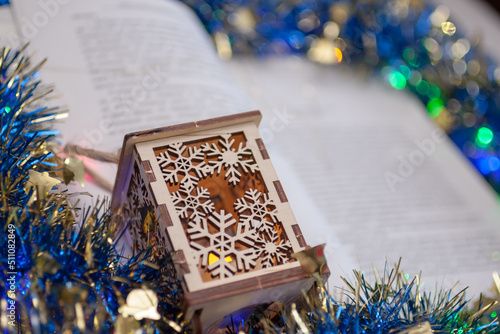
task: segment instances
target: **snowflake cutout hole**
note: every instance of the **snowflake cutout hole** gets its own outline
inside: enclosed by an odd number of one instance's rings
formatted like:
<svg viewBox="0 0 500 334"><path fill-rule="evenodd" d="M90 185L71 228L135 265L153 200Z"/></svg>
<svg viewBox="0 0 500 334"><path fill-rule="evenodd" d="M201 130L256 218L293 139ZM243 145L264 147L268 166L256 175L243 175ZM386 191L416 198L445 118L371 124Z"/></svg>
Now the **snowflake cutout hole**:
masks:
<svg viewBox="0 0 500 334"><path fill-rule="evenodd" d="M278 213L273 201L270 199L268 194L264 194L259 191L251 188L250 190L246 191L243 198L238 199L234 205L235 209L240 215L240 220L245 228L257 228L257 230L262 231L274 230L274 226L278 221Z"/></svg>
<svg viewBox="0 0 500 334"><path fill-rule="evenodd" d="M210 199L210 195L207 189L202 187L190 189L185 185L182 185L178 191L171 194L172 200L179 217L187 219L191 221L198 222L208 214L214 210L214 205Z"/></svg>
<svg viewBox="0 0 500 334"><path fill-rule="evenodd" d="M226 171L224 178L228 179L228 183L235 185L240 182L241 174L238 169L241 168L246 173L250 172L255 173L259 168L256 162L254 161L251 149L247 147L244 147L244 143L240 141L239 146L235 147L235 139L231 138L231 134L226 134L221 136L219 142L220 148L214 142L212 145L206 144L202 145L202 149L207 155L208 159L217 158L215 161L209 161L208 165L210 170L210 174L214 175L219 175L223 169Z"/></svg>
<svg viewBox="0 0 500 334"><path fill-rule="evenodd" d="M168 146L166 150L162 152L157 156L157 160L160 166L165 181L171 185L179 184L188 190L190 190L197 185L198 181L209 173L211 169L206 164L204 160L205 156L204 152L200 149L195 147L191 147L187 148L183 143L175 143ZM179 183L179 176L182 176L182 178Z"/></svg>
<svg viewBox="0 0 500 334"><path fill-rule="evenodd" d="M207 270L213 277L218 277L222 279L234 276L237 271L247 271L255 267L259 252L254 246L257 242L258 236L255 230L244 230L238 222L233 218L232 214L222 210L219 212L212 212L208 219L202 219L198 222L191 222L187 232L190 238L192 248L196 250L198 256L201 260L201 266Z"/></svg>
<svg viewBox="0 0 500 334"><path fill-rule="evenodd" d="M287 263L289 262L292 246L289 240L280 239L278 234L274 229L265 234L259 236L256 242L260 247L259 255L261 258L261 263L263 268L267 268L272 267L276 265Z"/></svg>

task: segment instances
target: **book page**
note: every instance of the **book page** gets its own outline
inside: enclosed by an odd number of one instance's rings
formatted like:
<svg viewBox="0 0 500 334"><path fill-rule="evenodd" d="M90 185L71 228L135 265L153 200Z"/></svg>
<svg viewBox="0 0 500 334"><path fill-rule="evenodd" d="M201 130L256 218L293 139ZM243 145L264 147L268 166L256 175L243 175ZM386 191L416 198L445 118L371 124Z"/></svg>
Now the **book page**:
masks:
<svg viewBox="0 0 500 334"><path fill-rule="evenodd" d="M16 26L15 26L11 11L9 6L0 6L0 41L6 46L13 48L20 46L12 40L10 40L6 37L11 36L17 36Z"/></svg>
<svg viewBox="0 0 500 334"><path fill-rule="evenodd" d="M36 0L13 1L13 10L21 40L25 38L31 42L29 50L35 50L38 61L47 56L48 60L42 71L43 83L55 83L59 98L54 102L70 110L70 117L56 127L61 130L63 143L72 143L109 152L116 152L121 146L126 133L246 111L250 109L248 100L229 80L223 67L207 34L192 11L180 2L151 0L118 0L52 1L50 6ZM116 166L89 161L85 163L113 183L116 172ZM85 188L71 187L71 191L87 191L95 195L111 195L93 184L91 179L87 179ZM19 36L7 35L12 40Z"/></svg>
<svg viewBox="0 0 500 334"><path fill-rule="evenodd" d="M64 142L73 142L103 149L118 149L121 145L124 134L128 132L246 110L245 100L228 80L207 35L193 13L185 6L177 2L150 0L72 1L65 4L54 1L52 7L41 6L42 1L14 1L14 11L20 33L31 41L31 49L49 60L42 73L46 82L55 82L63 96L63 100L71 110L71 117L61 127Z"/></svg>
<svg viewBox="0 0 500 334"><path fill-rule="evenodd" d="M242 60L230 64L233 73L263 109L274 110L276 117L286 112L286 121L276 121L272 133L268 138L270 155L276 160L277 170L308 242L314 244L326 242L326 253L334 273L349 274L350 269L359 268L370 278L373 266L382 273L387 259L390 268L402 256L402 268L409 276L410 280L422 270L422 282L430 292L436 284L449 289L460 279L460 287L470 286L469 297L487 291L492 285L492 272L498 269L500 257L500 214L497 195L443 132L436 127L419 101L405 92L396 91L375 80L364 82L347 69L318 66L300 58L290 57L264 61ZM333 257L340 252L344 253L341 257L353 266L348 270Z"/></svg>

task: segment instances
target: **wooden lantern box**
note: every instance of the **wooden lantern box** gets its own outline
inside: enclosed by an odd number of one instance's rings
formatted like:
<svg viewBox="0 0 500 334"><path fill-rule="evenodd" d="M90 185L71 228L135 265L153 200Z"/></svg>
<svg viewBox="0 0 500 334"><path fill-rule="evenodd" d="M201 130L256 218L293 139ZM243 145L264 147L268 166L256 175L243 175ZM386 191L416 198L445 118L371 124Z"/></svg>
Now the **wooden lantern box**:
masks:
<svg viewBox="0 0 500 334"><path fill-rule="evenodd" d="M154 246L157 256L173 251L175 270L182 283L186 316L195 319L204 331L215 325L212 321L223 318L232 312L268 302L288 302L310 288L314 281L291 255L305 249L306 243L296 222L257 128L261 118L259 110L245 113L129 134L125 137L112 202L114 208L120 211L129 223L128 234L135 252L149 246Z"/></svg>

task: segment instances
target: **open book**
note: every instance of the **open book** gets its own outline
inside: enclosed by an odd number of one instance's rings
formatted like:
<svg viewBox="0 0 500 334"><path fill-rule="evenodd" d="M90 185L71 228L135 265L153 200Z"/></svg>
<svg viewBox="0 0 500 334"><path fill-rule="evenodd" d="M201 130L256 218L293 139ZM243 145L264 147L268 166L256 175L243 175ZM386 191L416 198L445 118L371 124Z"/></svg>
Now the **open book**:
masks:
<svg viewBox="0 0 500 334"><path fill-rule="evenodd" d="M331 287L340 285L339 275L348 276L352 269L361 269L368 275L372 270L372 265L382 271L387 260L391 264L403 257L402 268L411 278L422 271L421 284L430 292L436 287L451 288L459 279L462 286L471 286L471 296L488 291L492 284L491 275L500 265L500 213L498 197L451 142L431 121L418 101L405 93L393 91L377 81L362 82L347 69L320 67L296 57L263 60L241 59L223 64L218 58L209 38L193 13L181 3L161 0L122 0L52 1L46 6L35 0L13 0L13 9L18 31L32 42L30 48L49 60L41 75L45 82L55 83L62 98L56 101L58 105L67 105L71 111L67 121L58 125L64 141L108 151L119 150L125 133L257 109L265 115L260 130L306 240L311 245L326 243L326 254L331 272ZM116 166L100 165L95 167L112 182ZM95 195L104 193L88 181L83 189Z"/></svg>

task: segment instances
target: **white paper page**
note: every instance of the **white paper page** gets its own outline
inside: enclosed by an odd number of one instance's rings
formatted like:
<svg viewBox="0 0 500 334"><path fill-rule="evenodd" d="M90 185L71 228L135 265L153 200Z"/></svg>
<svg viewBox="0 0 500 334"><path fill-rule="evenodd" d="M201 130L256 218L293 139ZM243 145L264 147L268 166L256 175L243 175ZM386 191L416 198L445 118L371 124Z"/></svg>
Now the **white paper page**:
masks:
<svg viewBox="0 0 500 334"><path fill-rule="evenodd" d="M63 144L69 142L110 152L120 149L125 133L165 126L250 110L246 99L228 79L209 37L192 11L179 2L152 0L73 0L65 4L53 3L52 7L41 6L42 2L35 0L14 1L13 8L19 32L31 40L30 48L49 60L41 72L45 83L57 83L57 92L63 96L56 103L70 108L70 116L65 123L56 126L62 131ZM113 183L117 166L85 161L92 167ZM85 190L72 186L73 191L86 190L95 195L109 195L87 180Z"/></svg>
<svg viewBox="0 0 500 334"><path fill-rule="evenodd" d="M236 79L251 92L261 108L277 112L287 110L288 122L275 127L269 149L271 157L281 156L277 170L286 191L292 190L291 203L308 243L328 242L326 254L330 257L328 261L334 272L332 284L338 284L338 260L333 256L340 251L346 252L345 263L352 262L349 270L361 267L365 273L370 274L372 264L381 271L387 258L391 265L403 256L402 269L412 277L423 270L423 282L432 290L436 282L449 289L460 279L462 286L470 286L470 296L489 290L492 285L491 273L498 268L498 256L500 249L500 217L497 196L454 145L431 121L419 101L405 93L396 91L376 81L364 83L351 72L339 69L317 66L299 58L290 57L286 60L280 59L264 61L242 60L229 64ZM387 172L398 176L397 182L386 178Z"/></svg>
<svg viewBox="0 0 500 334"><path fill-rule="evenodd" d="M9 36L16 36L17 34L16 29L11 12L10 7L8 6L2 6L0 9L0 41L5 47L9 47L14 48L18 46L15 40L9 40Z"/></svg>

